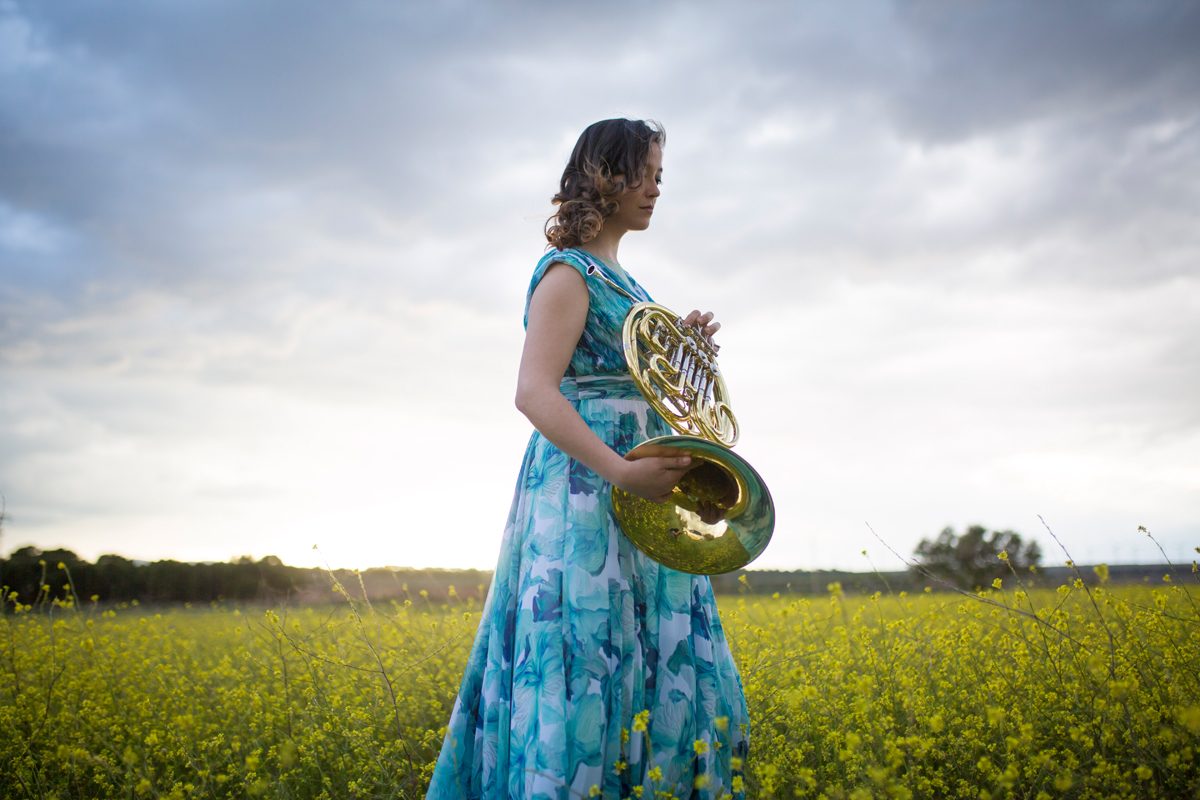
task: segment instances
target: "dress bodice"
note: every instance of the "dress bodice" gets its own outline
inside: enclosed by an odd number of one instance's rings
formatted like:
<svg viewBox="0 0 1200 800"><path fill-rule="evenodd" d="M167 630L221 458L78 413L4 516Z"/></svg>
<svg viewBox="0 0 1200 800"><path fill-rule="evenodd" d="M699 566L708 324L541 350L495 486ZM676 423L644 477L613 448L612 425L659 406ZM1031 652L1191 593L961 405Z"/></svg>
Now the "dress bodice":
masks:
<svg viewBox="0 0 1200 800"><path fill-rule="evenodd" d="M627 374L627 369L621 339L624 320L630 308L637 302L651 301L650 295L630 276L619 268L612 267L586 251L575 247L561 250L552 249L537 263L526 298L524 321L527 326L529 302L540 280L552 264L561 262L577 270L584 278L589 295L589 307L584 330L573 354L566 372L566 377L580 377L598 375ZM613 286L610 281L623 289L627 294L623 293Z"/></svg>

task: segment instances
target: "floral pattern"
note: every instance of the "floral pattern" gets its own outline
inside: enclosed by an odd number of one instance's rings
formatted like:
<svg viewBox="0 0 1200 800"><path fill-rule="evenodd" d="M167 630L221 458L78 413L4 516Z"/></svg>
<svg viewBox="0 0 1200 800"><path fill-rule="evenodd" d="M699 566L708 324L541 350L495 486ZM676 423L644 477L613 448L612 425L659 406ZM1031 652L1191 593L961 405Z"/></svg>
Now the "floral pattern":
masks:
<svg viewBox="0 0 1200 800"><path fill-rule="evenodd" d="M748 720L742 683L728 647L708 578L668 569L640 553L620 531L612 517L608 484L590 469L568 457L535 430L522 463L494 577L428 793L429 799L498 798L557 800L580 797L653 797L658 790L697 800L743 797L741 771L748 749ZM589 315L561 389L596 435L622 454L646 438L671 432L666 424L646 403L627 374L620 339L622 322L633 301L587 271L594 266L639 301L651 298L632 278L581 250L550 251L536 266L527 299L551 264L561 261L584 274L589 293Z"/></svg>

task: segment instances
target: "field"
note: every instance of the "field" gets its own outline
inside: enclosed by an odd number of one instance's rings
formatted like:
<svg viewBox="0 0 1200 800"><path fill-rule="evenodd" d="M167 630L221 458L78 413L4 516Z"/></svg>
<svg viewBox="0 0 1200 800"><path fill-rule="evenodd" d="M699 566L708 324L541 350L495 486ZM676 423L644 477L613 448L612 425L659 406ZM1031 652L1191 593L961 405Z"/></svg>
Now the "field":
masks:
<svg viewBox="0 0 1200 800"><path fill-rule="evenodd" d="M1200 795L1200 621L1193 574L1153 587L1087 586L1079 580L1054 590L1023 590L1016 573L981 594L887 592L847 598L835 584L823 598L724 595L718 605L745 683L752 718L748 797L1047 797L1196 797ZM0 798L190 797L403 798L423 796L479 615L478 601L456 599L436 604L419 595L384 607L353 599L344 589L328 608L183 608L165 611L9 598L0 626ZM690 797L690 787L664 787L679 797Z"/></svg>

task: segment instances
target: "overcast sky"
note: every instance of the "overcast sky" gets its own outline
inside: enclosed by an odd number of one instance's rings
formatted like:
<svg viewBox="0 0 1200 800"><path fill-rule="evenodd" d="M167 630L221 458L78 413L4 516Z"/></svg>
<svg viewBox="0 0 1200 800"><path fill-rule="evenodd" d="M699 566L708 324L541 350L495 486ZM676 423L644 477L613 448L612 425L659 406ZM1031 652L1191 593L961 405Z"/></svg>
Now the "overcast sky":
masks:
<svg viewBox="0 0 1200 800"><path fill-rule="evenodd" d="M903 554L945 526L1011 528L1042 542L1051 564L1063 560L1037 519L1041 514L1080 562L1159 560L1146 525L1174 559L1189 563L1200 540L1200 10L1196 2L663 3L477 2L100 3L0 1L0 480L7 508L0 553L27 544L150 559L218 560L275 554L296 565L493 567L529 425L513 406L523 300L559 175L581 129L611 116L658 119L667 129L663 193L651 229L623 241L621 263L665 305L715 310L721 322L722 364L743 429L739 449L768 481L779 513L775 538L757 568L854 567L899 568L866 525Z"/></svg>

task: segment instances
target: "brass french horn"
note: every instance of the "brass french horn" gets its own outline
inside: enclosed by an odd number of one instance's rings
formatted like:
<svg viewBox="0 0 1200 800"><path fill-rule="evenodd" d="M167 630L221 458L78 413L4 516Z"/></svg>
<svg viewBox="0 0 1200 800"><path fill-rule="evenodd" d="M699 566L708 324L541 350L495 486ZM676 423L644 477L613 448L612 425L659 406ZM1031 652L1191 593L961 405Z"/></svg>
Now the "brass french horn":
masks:
<svg viewBox="0 0 1200 800"><path fill-rule="evenodd" d="M629 372L644 398L678 434L654 437L631 449L626 458L687 454L695 465L680 479L667 503L656 503L612 486L612 507L621 530L640 550L663 565L689 573L711 575L737 570L754 560L766 548L774 529L774 506L766 484L750 464L730 449L739 439L738 425L729 403L729 394L717 365L716 349L697 327L685 325L677 314L656 303L639 302L593 264L586 270L636 302L624 319L622 335L623 350Z"/></svg>

